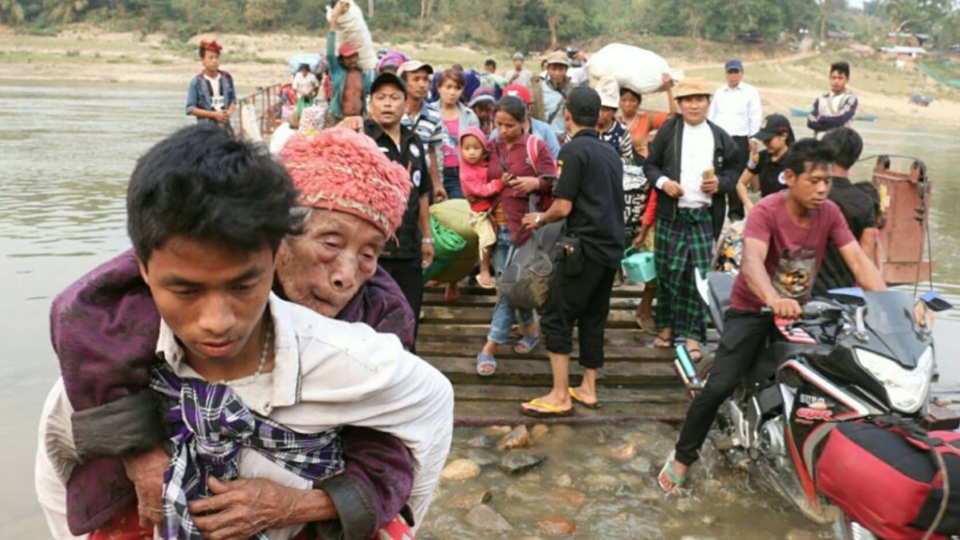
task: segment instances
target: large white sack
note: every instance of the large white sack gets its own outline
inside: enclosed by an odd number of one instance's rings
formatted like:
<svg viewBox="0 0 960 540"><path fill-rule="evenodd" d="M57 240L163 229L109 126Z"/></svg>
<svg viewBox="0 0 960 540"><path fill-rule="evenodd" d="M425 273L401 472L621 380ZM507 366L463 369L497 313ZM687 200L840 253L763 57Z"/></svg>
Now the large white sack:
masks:
<svg viewBox="0 0 960 540"><path fill-rule="evenodd" d="M662 73L670 73L670 69L666 61L656 53L637 47L623 44L609 44L590 57L585 67L591 80L597 80L606 76L610 76L616 79L621 88L626 88L642 94L654 93L662 86Z"/></svg>
<svg viewBox="0 0 960 540"><path fill-rule="evenodd" d="M377 60L372 41L372 37L361 10L353 0L340 0L340 2L349 4L349 9L340 16L337 21L336 44L337 49L344 43L350 43L358 49L359 55L359 68L364 71L376 69ZM326 17L329 22L331 17L332 8L327 7Z"/></svg>

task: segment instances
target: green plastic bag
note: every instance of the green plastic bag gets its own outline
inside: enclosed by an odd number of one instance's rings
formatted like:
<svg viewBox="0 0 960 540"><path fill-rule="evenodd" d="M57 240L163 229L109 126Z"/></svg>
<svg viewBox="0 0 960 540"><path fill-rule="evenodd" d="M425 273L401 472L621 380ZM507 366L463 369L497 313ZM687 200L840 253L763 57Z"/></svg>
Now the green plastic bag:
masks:
<svg viewBox="0 0 960 540"><path fill-rule="evenodd" d="M477 235L471 223L471 217L472 213L468 202L464 199L454 199L435 204L430 209L430 214L437 219L442 226L460 235L467 243L466 249L460 252L458 257L432 278L442 283L456 283L473 272L479 261L479 243Z"/></svg>
<svg viewBox="0 0 960 540"><path fill-rule="evenodd" d="M467 241L461 236L455 232L441 225L437 218L432 215L430 217L431 228L434 240L434 260L432 264L423 274L423 282L425 283L438 275L449 265L457 259L467 246Z"/></svg>

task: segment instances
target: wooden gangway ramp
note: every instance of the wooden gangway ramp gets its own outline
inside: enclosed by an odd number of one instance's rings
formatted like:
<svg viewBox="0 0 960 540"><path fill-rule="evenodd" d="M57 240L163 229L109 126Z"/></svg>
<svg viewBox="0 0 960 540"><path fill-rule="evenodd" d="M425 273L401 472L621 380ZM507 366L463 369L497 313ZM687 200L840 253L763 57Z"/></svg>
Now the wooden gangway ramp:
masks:
<svg viewBox="0 0 960 540"><path fill-rule="evenodd" d="M546 351L542 343L533 354L523 356L513 352L513 343L520 337L515 328L509 344L501 347L497 357L499 366L495 377L480 377L476 372L476 356L485 342L496 299L495 292L475 287L462 288L460 300L451 303L445 302L442 288L428 287L425 291L421 322L417 344L417 353L446 375L454 385L456 400L455 416L457 425L483 425L541 423L545 421L522 416L519 411L520 403L548 392L551 382L551 369ZM614 289L606 335L606 366L600 371L599 390L602 407L597 411L578 406L576 416L553 421L568 423L628 423L642 420L681 421L689 402L673 371L673 351L652 348L653 336L643 333L636 325L634 313L640 297L641 288L622 286ZM572 383L578 385L582 371L576 363L577 339L571 365Z"/></svg>

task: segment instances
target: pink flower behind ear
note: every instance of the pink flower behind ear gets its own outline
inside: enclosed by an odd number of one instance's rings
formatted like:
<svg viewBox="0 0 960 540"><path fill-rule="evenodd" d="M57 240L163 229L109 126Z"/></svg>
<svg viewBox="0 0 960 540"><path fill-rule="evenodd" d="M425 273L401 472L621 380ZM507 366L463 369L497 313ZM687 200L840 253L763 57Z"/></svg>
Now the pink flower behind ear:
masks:
<svg viewBox="0 0 960 540"><path fill-rule="evenodd" d="M303 207L340 211L365 219L377 227L389 238L393 238L406 210L411 187L408 171L400 165L389 160L371 138L347 129L335 128L321 131L311 138L296 134L286 144L280 154L280 161L286 166L296 188L300 193L299 204Z"/></svg>

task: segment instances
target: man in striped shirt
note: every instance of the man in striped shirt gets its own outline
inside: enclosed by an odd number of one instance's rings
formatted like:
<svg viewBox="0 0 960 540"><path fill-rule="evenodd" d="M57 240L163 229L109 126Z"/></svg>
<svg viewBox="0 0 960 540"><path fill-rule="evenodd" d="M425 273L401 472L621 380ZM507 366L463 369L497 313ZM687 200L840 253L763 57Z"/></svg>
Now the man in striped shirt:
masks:
<svg viewBox="0 0 960 540"><path fill-rule="evenodd" d="M425 101L430 91L431 77L434 71L431 65L417 61L408 61L400 66L398 74L407 86L407 96L405 109L401 124L414 132L420 140L427 153L429 173L434 189L432 194L434 202L439 202L448 198L439 174L438 159L444 139L442 118L438 109Z"/></svg>

